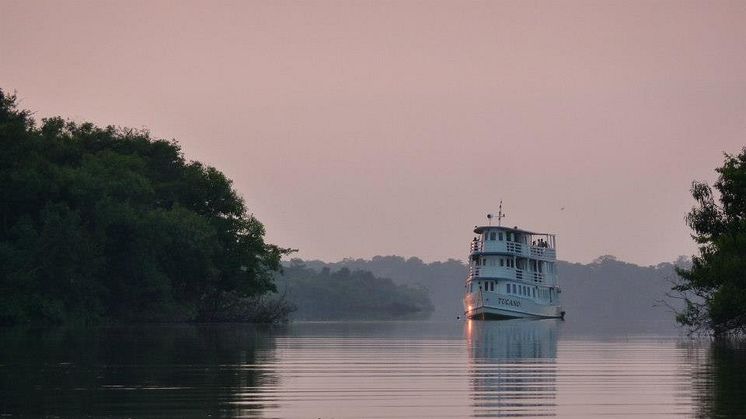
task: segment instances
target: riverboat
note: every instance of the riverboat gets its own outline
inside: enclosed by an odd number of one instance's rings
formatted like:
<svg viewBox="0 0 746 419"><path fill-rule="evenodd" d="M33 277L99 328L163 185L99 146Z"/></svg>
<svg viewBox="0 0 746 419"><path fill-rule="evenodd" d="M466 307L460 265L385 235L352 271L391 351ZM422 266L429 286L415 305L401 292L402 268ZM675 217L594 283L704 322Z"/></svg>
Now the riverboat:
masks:
<svg viewBox="0 0 746 419"><path fill-rule="evenodd" d="M503 216L501 204L497 217L498 226L475 226L474 230L475 236L470 244L468 275L465 282L464 309L466 319L564 318L565 313L562 309L560 302L561 291L556 270L556 238L554 234L536 232L516 227L507 227L500 225ZM492 219L493 215L488 215L488 219Z"/></svg>

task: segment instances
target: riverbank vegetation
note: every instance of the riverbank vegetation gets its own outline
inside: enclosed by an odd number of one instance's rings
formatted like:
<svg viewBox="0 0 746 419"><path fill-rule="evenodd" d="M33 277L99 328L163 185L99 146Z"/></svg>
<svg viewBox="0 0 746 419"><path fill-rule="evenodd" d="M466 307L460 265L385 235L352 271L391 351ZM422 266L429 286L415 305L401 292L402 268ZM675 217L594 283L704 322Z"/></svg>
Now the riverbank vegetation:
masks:
<svg viewBox="0 0 746 419"><path fill-rule="evenodd" d="M678 321L695 332L701 331L710 332L716 336L743 335L746 330L746 147L737 155L725 155L724 165L717 168L718 178L714 185L716 194L708 184L694 181L691 192L698 205L688 213L686 220L694 232L693 236L699 247L699 254L693 257L691 268L677 270L681 280L674 289L682 294L687 306L677 317Z"/></svg>
<svg viewBox="0 0 746 419"><path fill-rule="evenodd" d="M297 312L293 313L293 318L307 320L363 319L368 320L425 318L434 310L429 290L422 286L412 286L397 284L389 278L376 276L369 271L359 270L351 270L345 267L333 271L326 266L317 270L307 266L300 259L294 259L284 267L282 276L278 278L278 286L285 294L287 299L297 308ZM458 294L453 294L453 298L458 300Z"/></svg>
<svg viewBox="0 0 746 419"><path fill-rule="evenodd" d="M93 323L100 322L253 320L235 309L270 302L263 296L276 290L274 279L282 256L290 251L264 241L264 225L253 217L224 174L199 162L186 160L176 142L151 138L148 132L67 121L60 118L46 118L37 126L29 112L17 109L15 96L0 91L0 275L0 324L39 323Z"/></svg>

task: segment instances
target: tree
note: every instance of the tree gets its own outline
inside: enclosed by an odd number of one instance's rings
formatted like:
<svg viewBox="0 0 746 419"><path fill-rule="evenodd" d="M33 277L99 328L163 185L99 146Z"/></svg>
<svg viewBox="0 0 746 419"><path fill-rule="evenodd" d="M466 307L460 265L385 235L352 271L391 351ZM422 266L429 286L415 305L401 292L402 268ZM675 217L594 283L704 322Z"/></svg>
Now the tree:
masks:
<svg viewBox="0 0 746 419"><path fill-rule="evenodd" d="M0 91L0 263L0 324L31 322L61 322L197 320L212 320L227 306L235 307L237 300L253 298L275 290L274 273L280 270L280 258L291 251L264 242L265 226L248 212L244 202L233 188L232 183L220 170L185 159L177 142L151 138L148 132L65 121L61 117L47 118L37 127L29 112L17 109L15 96Z"/></svg>
<svg viewBox="0 0 746 419"><path fill-rule="evenodd" d="M430 299L428 290L423 287L414 287L397 284L389 278L379 277L368 271L343 267L333 270L326 266L316 269L307 267L301 259L294 259L285 268L282 276L278 278L280 287L287 289L287 299L298 308L297 317L308 320L340 319L388 319L425 317L431 313L434 308Z"/></svg>
<svg viewBox="0 0 746 419"><path fill-rule="evenodd" d="M691 192L698 205L687 214L686 221L694 232L693 237L698 245L699 254L693 257L691 268L677 268L680 279L674 289L682 294L687 307L677 315L677 321L695 331L708 331L717 336L743 334L746 330L746 147L737 156L726 154L723 166L716 169L718 178L714 185L717 197L710 186L702 182L693 182Z"/></svg>

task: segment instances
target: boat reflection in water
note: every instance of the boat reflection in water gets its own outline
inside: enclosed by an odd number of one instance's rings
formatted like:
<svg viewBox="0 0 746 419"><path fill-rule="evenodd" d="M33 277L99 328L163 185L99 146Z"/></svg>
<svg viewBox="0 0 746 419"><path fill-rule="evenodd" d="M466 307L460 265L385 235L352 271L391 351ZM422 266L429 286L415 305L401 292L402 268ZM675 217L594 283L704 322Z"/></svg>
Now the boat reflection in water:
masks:
<svg viewBox="0 0 746 419"><path fill-rule="evenodd" d="M557 368L556 363L558 326L559 320L535 320L517 319L497 322L489 321L468 320L465 325L469 359L468 363L472 402L475 416L533 416L554 415L556 404L556 384Z"/></svg>

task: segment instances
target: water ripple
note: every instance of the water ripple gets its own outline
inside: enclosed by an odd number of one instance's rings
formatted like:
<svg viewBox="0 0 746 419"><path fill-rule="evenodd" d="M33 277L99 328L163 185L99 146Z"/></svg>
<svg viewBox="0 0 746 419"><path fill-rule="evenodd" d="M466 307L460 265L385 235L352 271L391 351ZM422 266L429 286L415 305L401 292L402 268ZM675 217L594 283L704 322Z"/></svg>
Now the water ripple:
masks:
<svg viewBox="0 0 746 419"><path fill-rule="evenodd" d="M562 322L553 321L439 323L361 323L295 324L286 329L266 331L242 325L115 329L64 333L58 336L40 336L33 333L5 333L0 336L0 414L12 416L179 417L217 416L282 418L525 417L557 416L562 417L697 417L732 416L746 409L745 351L741 348L722 348L706 342L694 342L675 337L647 336L562 336Z"/></svg>

